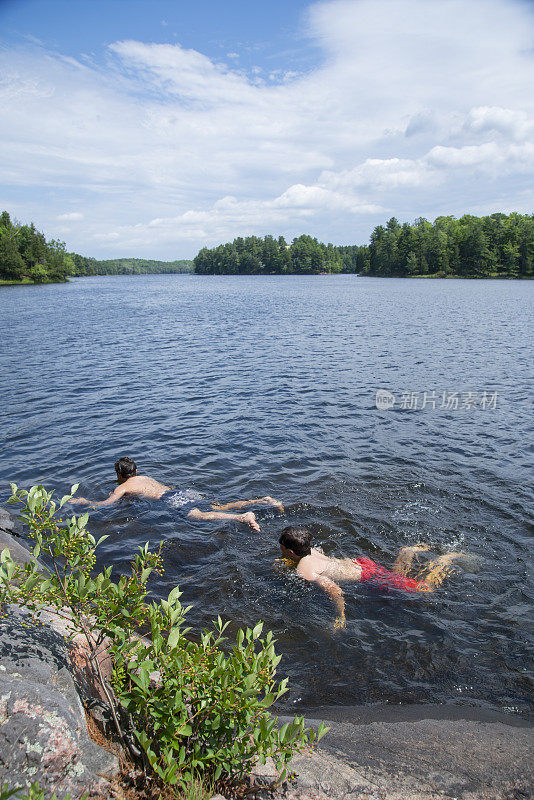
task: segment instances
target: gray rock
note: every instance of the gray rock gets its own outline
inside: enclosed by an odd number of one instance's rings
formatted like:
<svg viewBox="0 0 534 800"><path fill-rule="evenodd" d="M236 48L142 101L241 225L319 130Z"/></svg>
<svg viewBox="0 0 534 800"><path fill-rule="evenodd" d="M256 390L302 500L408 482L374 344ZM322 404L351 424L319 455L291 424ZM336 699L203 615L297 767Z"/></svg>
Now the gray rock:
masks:
<svg viewBox="0 0 534 800"><path fill-rule="evenodd" d="M16 518L6 509L0 506L0 530L8 533L12 533L15 529L16 525Z"/></svg>
<svg viewBox="0 0 534 800"><path fill-rule="evenodd" d="M297 756L290 765L298 774L298 781L286 788L285 796L293 800L337 798L344 800L527 800L534 796L534 737L531 722L496 712L487 713L481 710L456 707L448 713L441 707L430 706L418 707L417 713L408 706L392 714L389 708L354 711L339 709L337 721L326 722L333 727L314 752ZM307 723L318 725L318 721L307 719ZM287 722L289 718L280 717L280 723Z"/></svg>
<svg viewBox="0 0 534 800"><path fill-rule="evenodd" d="M0 775L2 780L23 783L38 780L41 787L62 797L69 791L74 799L82 794L105 794L109 789L109 779L119 774L119 764L116 758L92 742L87 732L84 711L71 674L66 642L60 634L50 628L29 624L29 618L22 610L10 608L10 616L0 620Z"/></svg>
<svg viewBox="0 0 534 800"><path fill-rule="evenodd" d="M0 552L6 548L8 548L14 561L22 565L29 562L35 562L35 559L30 549L31 545L25 546L24 540L20 538L21 526L20 521L4 508L0 506Z"/></svg>
<svg viewBox="0 0 534 800"><path fill-rule="evenodd" d="M0 530L0 552L6 549L8 549L13 560L18 564L23 565L26 563L32 563L36 561L32 552L25 547L13 536ZM42 568L38 563L37 566L38 571L43 572Z"/></svg>

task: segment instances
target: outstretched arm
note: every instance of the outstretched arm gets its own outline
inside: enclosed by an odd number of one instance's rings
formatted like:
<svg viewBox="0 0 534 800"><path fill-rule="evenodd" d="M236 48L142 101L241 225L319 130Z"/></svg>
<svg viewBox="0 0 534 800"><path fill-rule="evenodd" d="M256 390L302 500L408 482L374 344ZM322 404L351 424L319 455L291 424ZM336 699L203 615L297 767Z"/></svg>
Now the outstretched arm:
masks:
<svg viewBox="0 0 534 800"><path fill-rule="evenodd" d="M211 511L205 512L201 511L197 508L194 508L186 515L192 519L215 520L233 520L247 524L255 530L260 532L260 526L256 521L255 516L252 512L242 513L244 514L229 513L222 511Z"/></svg>
<svg viewBox="0 0 534 800"><path fill-rule="evenodd" d="M269 496L262 497L248 500L233 501L224 504L216 503L211 504L211 507L216 510L221 511L233 509L237 509L256 504L271 505L279 509L284 514L284 507L281 502Z"/></svg>
<svg viewBox="0 0 534 800"><path fill-rule="evenodd" d="M127 491L119 484L106 500L102 501L92 501L82 497L73 498L69 501L70 503L87 504L94 506L106 506L110 505L114 503L122 497Z"/></svg>

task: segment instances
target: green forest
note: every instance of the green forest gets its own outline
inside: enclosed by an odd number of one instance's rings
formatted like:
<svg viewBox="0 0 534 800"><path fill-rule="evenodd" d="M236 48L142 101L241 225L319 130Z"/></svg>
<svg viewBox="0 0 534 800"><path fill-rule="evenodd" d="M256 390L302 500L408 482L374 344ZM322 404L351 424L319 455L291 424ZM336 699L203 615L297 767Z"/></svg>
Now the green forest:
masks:
<svg viewBox="0 0 534 800"><path fill-rule="evenodd" d="M178 260L169 262L134 258L122 258L110 260L100 260L71 253L71 257L75 266L74 276L111 275L124 275L157 274L168 273L172 274L193 272L193 262L189 260Z"/></svg>
<svg viewBox="0 0 534 800"><path fill-rule="evenodd" d="M531 278L534 274L534 215L496 213L482 217L466 215L459 219L452 216L440 216L432 223L421 217L413 223L400 223L394 216L385 224L374 228L368 245L337 246L323 243L308 235L301 235L288 243L283 236L239 237L232 242L209 249L204 247L193 260L162 261L132 258L99 260L67 251L64 243L56 239L49 240L31 224L27 225L12 220L6 210L0 216L0 282L5 283L40 283L65 281L70 277L194 272L198 274L300 274L355 273L361 275L395 277Z"/></svg>
<svg viewBox="0 0 534 800"><path fill-rule="evenodd" d="M169 262L141 259L127 258L101 261L74 253L67 252L65 243L55 239L47 240L44 235L35 228L34 224L24 225L12 220L8 212L4 210L0 216L0 283L37 283L64 282L70 277L77 277L99 275L128 275L152 273L173 273L192 272L193 266L191 260L180 260Z"/></svg>
<svg viewBox="0 0 534 800"><path fill-rule="evenodd" d="M305 235L295 238L289 245L283 237L238 237L231 243L223 244L211 249L203 248L193 261L196 274L295 274L354 273L371 276L409 277L526 278L534 275L534 215L496 213L485 217L466 215L459 220L452 216L440 216L432 223L421 217L412 224L400 223L395 217L374 229L368 245L336 246L319 242L316 238Z"/></svg>

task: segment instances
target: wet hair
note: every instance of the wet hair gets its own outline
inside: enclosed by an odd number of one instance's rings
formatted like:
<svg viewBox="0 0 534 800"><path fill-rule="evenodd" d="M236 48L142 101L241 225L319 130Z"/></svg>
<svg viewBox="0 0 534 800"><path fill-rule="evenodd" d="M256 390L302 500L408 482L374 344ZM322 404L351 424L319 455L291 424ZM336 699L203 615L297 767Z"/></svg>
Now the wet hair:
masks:
<svg viewBox="0 0 534 800"><path fill-rule="evenodd" d="M126 457L120 457L115 463L114 467L119 477L125 480L135 475L137 468L135 463L132 458Z"/></svg>
<svg viewBox="0 0 534 800"><path fill-rule="evenodd" d="M279 540L279 543L288 549L292 550L297 556L302 557L309 555L311 552L311 544L313 537L310 531L303 527L297 527L289 526L283 530Z"/></svg>

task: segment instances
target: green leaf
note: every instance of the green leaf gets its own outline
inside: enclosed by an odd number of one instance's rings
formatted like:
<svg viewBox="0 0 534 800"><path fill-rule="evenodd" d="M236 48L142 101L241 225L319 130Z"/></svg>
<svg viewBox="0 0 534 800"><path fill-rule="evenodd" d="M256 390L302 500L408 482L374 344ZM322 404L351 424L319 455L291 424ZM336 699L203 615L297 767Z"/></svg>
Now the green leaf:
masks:
<svg viewBox="0 0 534 800"><path fill-rule="evenodd" d="M279 732L279 738L280 742L284 742L285 740L289 725L287 722L285 725L283 725Z"/></svg>
<svg viewBox="0 0 534 800"><path fill-rule="evenodd" d="M31 591L40 581L40 575L32 574L25 582L25 584L26 590Z"/></svg>
<svg viewBox="0 0 534 800"><path fill-rule="evenodd" d="M79 530L81 530L85 528L88 522L89 516L89 514L90 513L86 512L78 518L78 521L77 526Z"/></svg>
<svg viewBox="0 0 534 800"><path fill-rule="evenodd" d="M188 724L186 724L177 730L177 734L183 736L187 737L191 736L192 732L192 727Z"/></svg>
<svg viewBox="0 0 534 800"><path fill-rule="evenodd" d="M182 592L180 590L179 586L175 586L171 591L168 596L168 603L171 604L177 599L181 596Z"/></svg>
<svg viewBox="0 0 534 800"><path fill-rule="evenodd" d="M21 787L13 789L4 788L4 785L0 785L0 800L8 800L22 790Z"/></svg>
<svg viewBox="0 0 534 800"><path fill-rule="evenodd" d="M261 702L261 705L265 708L269 707L270 706L275 702L276 698L275 694L271 693L267 693L264 698Z"/></svg>
<svg viewBox="0 0 534 800"><path fill-rule="evenodd" d="M325 723L321 722L318 729L317 736L317 741L318 741L323 738L323 736L331 730L331 727L327 726Z"/></svg>
<svg viewBox="0 0 534 800"><path fill-rule="evenodd" d="M175 648L180 638L180 628L173 628L170 632L167 640L168 648L171 650Z"/></svg>
<svg viewBox="0 0 534 800"><path fill-rule="evenodd" d="M76 483L71 486L70 494L71 496L75 494L79 487L79 483Z"/></svg>

